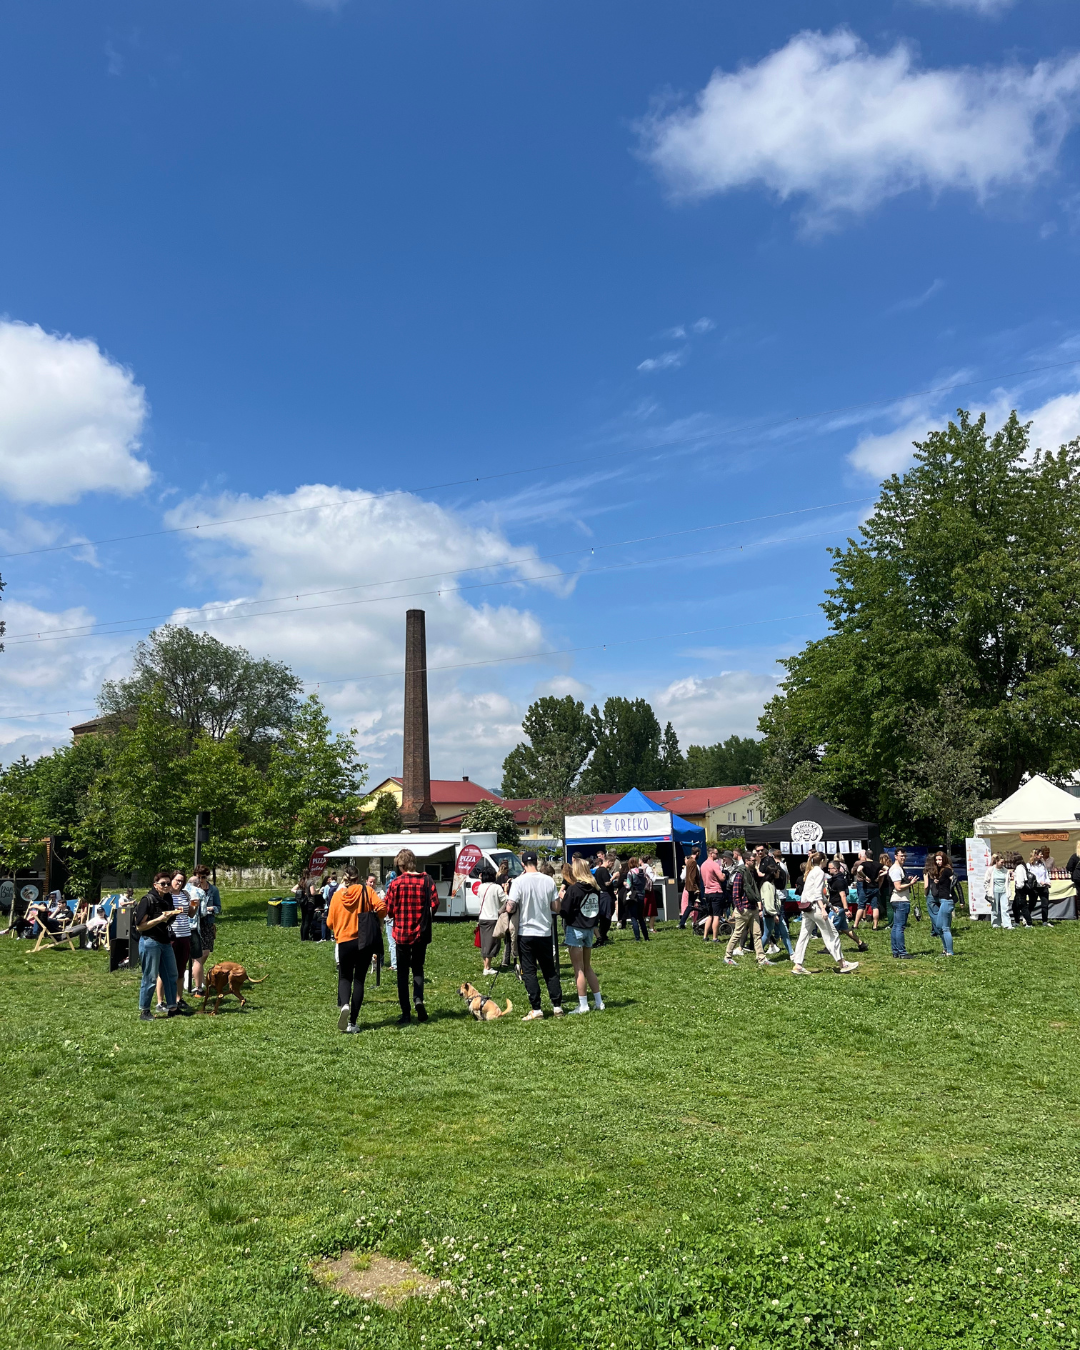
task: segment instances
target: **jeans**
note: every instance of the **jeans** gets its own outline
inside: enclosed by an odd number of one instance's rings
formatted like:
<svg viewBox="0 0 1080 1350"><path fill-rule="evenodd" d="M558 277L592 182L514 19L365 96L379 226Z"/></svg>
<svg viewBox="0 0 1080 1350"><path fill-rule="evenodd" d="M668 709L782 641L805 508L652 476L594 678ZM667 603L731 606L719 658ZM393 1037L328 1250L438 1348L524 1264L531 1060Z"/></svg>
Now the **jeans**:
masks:
<svg viewBox="0 0 1080 1350"><path fill-rule="evenodd" d="M755 954L759 960L765 959L762 941L762 927L761 916L758 910L748 908L737 915L731 935L724 956L731 958L735 948L741 948L748 932L752 933L752 937Z"/></svg>
<svg viewBox="0 0 1080 1350"><path fill-rule="evenodd" d="M944 900L936 900L938 934L941 938L945 953L953 956L953 940L951 928L952 917L954 909L954 902L951 897Z"/></svg>
<svg viewBox="0 0 1080 1350"><path fill-rule="evenodd" d="M537 972L538 965L544 976L552 1006L561 1008L562 1002L561 982L556 970L553 942L551 936L532 936L520 935L518 941L523 980L532 1010L541 1010L541 996Z"/></svg>
<svg viewBox="0 0 1080 1350"><path fill-rule="evenodd" d="M843 961L840 939L828 915L815 907L801 912L800 932L794 955L794 964L799 966L803 964L811 937L817 932L834 958L838 963Z"/></svg>
<svg viewBox="0 0 1080 1350"><path fill-rule="evenodd" d="M413 1001L418 1008L424 1006L424 964L428 942L407 943L399 942L396 944L397 966L397 987L400 1007L403 1015L410 1015L409 993L410 971L412 975L412 991Z"/></svg>
<svg viewBox="0 0 1080 1350"><path fill-rule="evenodd" d="M648 925L642 913L643 901L628 898L626 905L627 915L632 926L636 942L643 937L645 941L649 941Z"/></svg>
<svg viewBox="0 0 1080 1350"><path fill-rule="evenodd" d="M151 937L141 936L139 940L139 950L142 972L139 1000L140 1011L150 1011L158 977L162 979L165 1005L171 1010L177 1006L177 969L172 944L160 942Z"/></svg>
<svg viewBox="0 0 1080 1350"><path fill-rule="evenodd" d="M1024 922L1030 928L1032 916L1029 892L1023 888L1014 888L1013 909L1013 918L1016 923Z"/></svg>
<svg viewBox="0 0 1080 1350"><path fill-rule="evenodd" d="M995 928L1010 929L1014 926L1010 911L1007 892L1004 888L1000 891L994 889L991 898L991 925Z"/></svg>
<svg viewBox="0 0 1080 1350"><path fill-rule="evenodd" d="M765 913L763 917L765 928L765 935L771 945L775 945L778 941L782 941L789 957L793 954L793 948L786 919L782 913L772 914Z"/></svg>
<svg viewBox="0 0 1080 1350"><path fill-rule="evenodd" d="M1050 887L1047 885L1038 887L1037 898L1041 908L1041 918L1044 925L1049 922L1049 903Z"/></svg>
<svg viewBox="0 0 1080 1350"><path fill-rule="evenodd" d="M891 947L893 957L906 954L904 931L907 923L910 910L910 901L893 899L892 906Z"/></svg>
<svg viewBox="0 0 1080 1350"><path fill-rule="evenodd" d="M390 968L396 970L397 964L397 949L393 934L393 920L388 916L384 921L384 927L389 953Z"/></svg>
<svg viewBox="0 0 1080 1350"><path fill-rule="evenodd" d="M926 899L927 909L931 922L931 937L937 937L941 936L938 920L939 909L941 902L929 892L927 892Z"/></svg>
<svg viewBox="0 0 1080 1350"><path fill-rule="evenodd" d="M356 1023L363 1001L366 976L373 958L378 952L378 947L368 946L361 949L357 938L337 945L338 965L338 1006L348 1003L350 1007L350 1022Z"/></svg>

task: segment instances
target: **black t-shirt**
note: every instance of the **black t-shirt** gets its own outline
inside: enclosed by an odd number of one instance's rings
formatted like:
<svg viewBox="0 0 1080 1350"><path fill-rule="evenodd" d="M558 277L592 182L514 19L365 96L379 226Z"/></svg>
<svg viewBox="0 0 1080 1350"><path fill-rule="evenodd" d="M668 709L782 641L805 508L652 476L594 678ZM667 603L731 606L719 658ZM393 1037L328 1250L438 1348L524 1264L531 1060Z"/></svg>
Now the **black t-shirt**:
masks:
<svg viewBox="0 0 1080 1350"><path fill-rule="evenodd" d="M872 888L877 885L881 870L880 864L871 860L862 862L861 866L866 885Z"/></svg>
<svg viewBox="0 0 1080 1350"><path fill-rule="evenodd" d="M593 873L595 879L601 891L610 893L612 889L612 879L610 873L606 867L602 866L598 866Z"/></svg>
<svg viewBox="0 0 1080 1350"><path fill-rule="evenodd" d="M135 925L137 930L149 920L174 909L174 898L171 894L161 897L156 890L152 890L137 904L135 912ZM165 944L171 944L173 940L170 923L159 923L145 932L139 932L138 937L148 937Z"/></svg>
<svg viewBox="0 0 1080 1350"><path fill-rule="evenodd" d="M560 912L567 926L588 929L596 925L600 909L599 894L597 890L580 882L575 882L568 886L563 896Z"/></svg>
<svg viewBox="0 0 1080 1350"><path fill-rule="evenodd" d="M848 881L844 872L829 873L828 880L828 885L831 899L833 903L840 904L844 903L848 888Z"/></svg>

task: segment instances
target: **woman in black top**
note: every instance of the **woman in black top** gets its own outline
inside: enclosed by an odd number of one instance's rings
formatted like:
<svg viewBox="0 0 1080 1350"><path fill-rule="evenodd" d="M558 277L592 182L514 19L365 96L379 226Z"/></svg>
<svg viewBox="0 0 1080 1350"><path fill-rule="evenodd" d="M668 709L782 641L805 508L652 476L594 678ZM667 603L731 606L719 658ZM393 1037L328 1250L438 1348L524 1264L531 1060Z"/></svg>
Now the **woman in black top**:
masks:
<svg viewBox="0 0 1080 1350"><path fill-rule="evenodd" d="M562 893L560 911L566 925L565 941L570 954L576 980L579 1006L571 1013L584 1014L589 1012L586 988L592 991L596 1010L604 1010L599 980L591 965L591 953L600 911L599 885L583 859L576 859L573 863L570 882Z"/></svg>
<svg viewBox="0 0 1080 1350"><path fill-rule="evenodd" d="M932 935L941 938L945 955L953 956L953 941L951 923L954 906L952 895L954 876L948 854L939 849L928 861L924 875L928 910L930 914L932 926Z"/></svg>

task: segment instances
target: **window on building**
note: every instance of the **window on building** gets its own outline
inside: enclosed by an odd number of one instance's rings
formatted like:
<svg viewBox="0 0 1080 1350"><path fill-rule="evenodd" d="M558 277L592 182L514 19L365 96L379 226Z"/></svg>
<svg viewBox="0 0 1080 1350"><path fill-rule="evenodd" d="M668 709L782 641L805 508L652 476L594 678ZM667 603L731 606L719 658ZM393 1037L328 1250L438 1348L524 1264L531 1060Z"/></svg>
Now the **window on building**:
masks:
<svg viewBox="0 0 1080 1350"><path fill-rule="evenodd" d="M748 823L754 823L754 813L753 809L748 809L746 814L746 818Z"/></svg>

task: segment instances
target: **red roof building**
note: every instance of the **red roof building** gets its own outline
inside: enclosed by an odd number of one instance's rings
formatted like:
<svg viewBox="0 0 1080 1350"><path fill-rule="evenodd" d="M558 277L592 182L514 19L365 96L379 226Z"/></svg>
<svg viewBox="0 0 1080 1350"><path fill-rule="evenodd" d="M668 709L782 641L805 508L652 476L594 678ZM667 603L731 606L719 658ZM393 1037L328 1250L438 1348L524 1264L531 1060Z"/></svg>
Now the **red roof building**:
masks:
<svg viewBox="0 0 1080 1350"><path fill-rule="evenodd" d="M478 802L485 800L502 804L501 799L495 794L477 783L472 782L467 776L459 780L446 780L432 779L430 783L432 803L442 829L448 817L458 817ZM389 777L371 790L369 804L363 809L371 810L378 795L389 792L401 806L403 783L401 777ZM451 825L451 830L460 827Z"/></svg>

